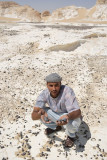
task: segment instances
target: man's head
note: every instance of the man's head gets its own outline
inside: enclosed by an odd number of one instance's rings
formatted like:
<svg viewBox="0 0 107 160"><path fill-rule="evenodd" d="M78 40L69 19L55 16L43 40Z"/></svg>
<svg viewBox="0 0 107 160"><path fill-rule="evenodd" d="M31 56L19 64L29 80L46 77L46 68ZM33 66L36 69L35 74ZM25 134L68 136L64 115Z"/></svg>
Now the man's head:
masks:
<svg viewBox="0 0 107 160"><path fill-rule="evenodd" d="M62 78L56 73L53 73L47 76L46 77L45 79L47 83L47 87L49 90L52 97L55 98L57 97L60 91L61 83Z"/></svg>

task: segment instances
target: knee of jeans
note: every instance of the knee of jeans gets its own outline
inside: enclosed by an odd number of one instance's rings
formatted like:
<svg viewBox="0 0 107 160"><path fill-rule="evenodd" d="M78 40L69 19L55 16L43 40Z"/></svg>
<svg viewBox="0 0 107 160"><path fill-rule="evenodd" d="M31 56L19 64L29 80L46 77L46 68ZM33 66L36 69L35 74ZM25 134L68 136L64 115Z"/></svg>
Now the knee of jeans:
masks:
<svg viewBox="0 0 107 160"><path fill-rule="evenodd" d="M81 120L70 120L66 126L69 131L73 131L77 132L81 123Z"/></svg>
<svg viewBox="0 0 107 160"><path fill-rule="evenodd" d="M46 111L48 115L52 115L52 110L51 109L47 109L47 111Z"/></svg>
<svg viewBox="0 0 107 160"><path fill-rule="evenodd" d="M49 108L44 106L43 109L46 111L44 112L48 112Z"/></svg>
<svg viewBox="0 0 107 160"><path fill-rule="evenodd" d="M72 124L73 126L78 129L81 123L81 119L79 118L77 119L72 122Z"/></svg>

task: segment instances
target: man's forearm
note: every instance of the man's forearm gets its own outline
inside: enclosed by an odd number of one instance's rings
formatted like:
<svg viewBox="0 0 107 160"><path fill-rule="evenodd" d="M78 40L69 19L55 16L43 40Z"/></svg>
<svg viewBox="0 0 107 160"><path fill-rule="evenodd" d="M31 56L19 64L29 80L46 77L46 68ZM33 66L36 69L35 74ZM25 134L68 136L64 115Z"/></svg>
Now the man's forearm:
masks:
<svg viewBox="0 0 107 160"><path fill-rule="evenodd" d="M74 111L68 114L67 115L69 120L72 119L73 120L80 117L81 115L81 110L76 110L78 111Z"/></svg>
<svg viewBox="0 0 107 160"><path fill-rule="evenodd" d="M42 108L36 107L34 107L34 109L32 113L32 119L34 120L38 120L42 117L40 116L46 113L45 112Z"/></svg>

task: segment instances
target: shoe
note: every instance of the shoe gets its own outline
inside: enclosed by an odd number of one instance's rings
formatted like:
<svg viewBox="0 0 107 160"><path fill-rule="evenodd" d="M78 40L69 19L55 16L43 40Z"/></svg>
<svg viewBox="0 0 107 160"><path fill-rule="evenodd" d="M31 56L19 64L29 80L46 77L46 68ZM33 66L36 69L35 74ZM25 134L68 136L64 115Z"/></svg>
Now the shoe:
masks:
<svg viewBox="0 0 107 160"><path fill-rule="evenodd" d="M63 128L61 126L57 126L55 130L54 130L50 128L46 128L45 131L45 135L49 135L53 133L61 130Z"/></svg>
<svg viewBox="0 0 107 160"><path fill-rule="evenodd" d="M74 144L75 138L72 138L68 136L66 140L65 139L65 143L64 146L67 147L72 147Z"/></svg>

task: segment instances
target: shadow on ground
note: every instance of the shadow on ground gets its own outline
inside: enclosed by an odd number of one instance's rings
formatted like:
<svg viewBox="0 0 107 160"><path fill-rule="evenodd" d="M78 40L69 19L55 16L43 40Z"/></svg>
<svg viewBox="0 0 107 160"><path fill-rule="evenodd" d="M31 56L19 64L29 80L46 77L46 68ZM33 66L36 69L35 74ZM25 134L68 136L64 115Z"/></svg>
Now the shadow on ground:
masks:
<svg viewBox="0 0 107 160"><path fill-rule="evenodd" d="M89 127L87 124L87 122L86 124L83 120L81 124L82 125L80 125L78 133L76 133L76 139L74 144L76 149L75 148L76 152L83 152L85 150L85 146L87 142L91 137L91 135ZM65 148L65 151L69 151L71 149L69 148Z"/></svg>
<svg viewBox="0 0 107 160"><path fill-rule="evenodd" d="M91 135L89 127L87 123L82 120L82 122L79 128L78 134L77 132L76 135L76 139L74 143L74 148L76 149L73 149L77 151L75 152L83 152L85 150L85 146L87 142L91 137ZM65 140L63 140L59 137L57 136L57 132L55 136L54 133L50 135L49 138L51 138L51 141L58 141L62 142L63 145L64 143L64 141ZM63 146L63 147L66 152L71 150L71 148L64 147L64 144ZM64 129L63 130L64 132Z"/></svg>

